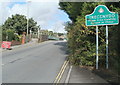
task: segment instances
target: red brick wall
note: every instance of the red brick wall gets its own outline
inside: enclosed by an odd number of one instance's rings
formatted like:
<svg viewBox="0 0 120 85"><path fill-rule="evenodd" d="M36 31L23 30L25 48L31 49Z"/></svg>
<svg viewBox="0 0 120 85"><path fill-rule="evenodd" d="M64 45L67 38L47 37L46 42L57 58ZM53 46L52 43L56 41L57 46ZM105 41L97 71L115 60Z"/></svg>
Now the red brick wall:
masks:
<svg viewBox="0 0 120 85"><path fill-rule="evenodd" d="M20 45L22 43L19 41L12 41L11 44L11 46Z"/></svg>

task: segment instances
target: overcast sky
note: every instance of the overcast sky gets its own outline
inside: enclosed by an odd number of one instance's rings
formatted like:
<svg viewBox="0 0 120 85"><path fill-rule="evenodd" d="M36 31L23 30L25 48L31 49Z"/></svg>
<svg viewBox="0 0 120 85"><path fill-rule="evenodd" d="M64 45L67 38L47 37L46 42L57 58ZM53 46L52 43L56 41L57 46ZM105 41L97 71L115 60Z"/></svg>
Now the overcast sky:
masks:
<svg viewBox="0 0 120 85"><path fill-rule="evenodd" d="M25 0L5 0L1 1L3 3L0 3L0 6L2 14L1 16L0 14L1 21L0 21L1 23L0 24L5 21L8 17L11 17L11 15L20 14L25 15L27 16L28 14L30 19L32 17L36 22L37 20L38 25L40 25L42 29L47 29L53 31L60 32L64 33L65 32L64 27L64 23L68 21L70 21L67 14L57 8L59 8L59 0L28 0L30 1L29 3Z"/></svg>

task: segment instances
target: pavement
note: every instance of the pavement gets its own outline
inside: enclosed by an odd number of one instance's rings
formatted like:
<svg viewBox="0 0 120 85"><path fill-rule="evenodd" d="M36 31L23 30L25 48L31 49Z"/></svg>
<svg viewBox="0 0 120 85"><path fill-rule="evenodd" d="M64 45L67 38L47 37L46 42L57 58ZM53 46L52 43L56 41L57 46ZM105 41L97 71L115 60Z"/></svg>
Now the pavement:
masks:
<svg viewBox="0 0 120 85"><path fill-rule="evenodd" d="M72 66L70 76L69 78L68 85L72 85L73 84L74 85L76 83L79 85L79 84L83 85L81 84L86 85L91 85L89 84L94 85L108 85L110 84L99 76L93 73L92 70L91 70L84 68L83 68L79 66Z"/></svg>
<svg viewBox="0 0 120 85"><path fill-rule="evenodd" d="M20 48L29 46L33 45L38 44L37 41L37 39L33 39L33 40L27 43L19 45L11 46L12 50L16 48ZM0 48L0 52L8 51L6 50L8 49L4 49Z"/></svg>

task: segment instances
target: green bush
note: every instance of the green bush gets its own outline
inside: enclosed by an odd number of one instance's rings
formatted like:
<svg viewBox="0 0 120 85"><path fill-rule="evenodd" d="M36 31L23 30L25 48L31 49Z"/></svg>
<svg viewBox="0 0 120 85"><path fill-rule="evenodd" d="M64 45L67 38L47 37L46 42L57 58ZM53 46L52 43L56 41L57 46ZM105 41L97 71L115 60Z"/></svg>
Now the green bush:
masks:
<svg viewBox="0 0 120 85"><path fill-rule="evenodd" d="M2 41L6 41L6 31L4 30L2 30Z"/></svg>
<svg viewBox="0 0 120 85"><path fill-rule="evenodd" d="M20 41L20 36L18 34L14 34L14 40L16 41Z"/></svg>
<svg viewBox="0 0 120 85"><path fill-rule="evenodd" d="M2 26L0 26L0 41L2 41Z"/></svg>
<svg viewBox="0 0 120 85"><path fill-rule="evenodd" d="M8 29L6 31L7 41L11 41L14 40L15 37L14 32L15 34L14 30Z"/></svg>
<svg viewBox="0 0 120 85"><path fill-rule="evenodd" d="M15 31L11 29L6 29L8 30L2 30L2 41L10 41L15 40L16 41L20 41L20 38L18 34L16 33L15 32Z"/></svg>

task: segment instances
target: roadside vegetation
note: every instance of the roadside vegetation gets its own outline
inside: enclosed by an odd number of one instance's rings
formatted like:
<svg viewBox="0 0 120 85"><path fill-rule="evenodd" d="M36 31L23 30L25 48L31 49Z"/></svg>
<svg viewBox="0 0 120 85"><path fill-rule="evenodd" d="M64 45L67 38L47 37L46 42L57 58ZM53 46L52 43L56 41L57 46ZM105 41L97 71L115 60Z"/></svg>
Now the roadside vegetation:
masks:
<svg viewBox="0 0 120 85"><path fill-rule="evenodd" d="M99 5L106 5L111 12L118 12L119 16L120 14L120 2L84 2L60 2L59 5L60 5L60 9L67 13L69 17L71 20L71 22L67 22L65 28L67 32L68 41L69 55L68 57L71 64L85 66L90 66L95 67L96 51L96 28L91 26L92 27L87 27L85 24L85 17L87 14L91 14L96 6ZM119 25L109 26L109 71L113 72L111 73L116 73L116 74L120 73L120 49L119 51L120 45L120 39L119 35L120 33L120 23ZM105 69L106 61L105 63L106 49L106 43L105 30L105 26L99 26L99 69Z"/></svg>
<svg viewBox="0 0 120 85"><path fill-rule="evenodd" d="M27 20L26 16L17 14L16 15L12 15L12 17L8 17L8 18L4 23L2 26L2 41L11 41L14 40L18 41L22 40L20 39L23 33L27 31ZM37 22L34 21L33 18L31 18L28 20L29 24L28 27L29 25L28 29L29 27L29 32L30 34L30 30L35 31L37 31L38 28L40 28L40 26L37 26Z"/></svg>
<svg viewBox="0 0 120 85"><path fill-rule="evenodd" d="M2 26L0 24L0 41L2 41Z"/></svg>

